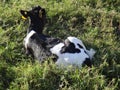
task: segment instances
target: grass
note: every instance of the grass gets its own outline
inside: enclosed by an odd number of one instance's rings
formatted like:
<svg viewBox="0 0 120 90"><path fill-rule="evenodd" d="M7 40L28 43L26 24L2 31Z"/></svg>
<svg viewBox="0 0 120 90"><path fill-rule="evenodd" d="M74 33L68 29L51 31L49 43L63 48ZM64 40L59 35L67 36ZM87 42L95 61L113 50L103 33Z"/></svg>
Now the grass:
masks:
<svg viewBox="0 0 120 90"><path fill-rule="evenodd" d="M1 37L0 44L0 90L57 90L55 89L64 90L119 90L120 86L120 41L120 5L119 7L120 1L118 0L61 0L40 0L42 1L36 0L32 1L16 0L0 0L0 39ZM81 69L76 69L69 67L66 69L61 69L55 66L52 62L49 65L46 61L44 64L39 64L36 60L35 64L31 62L31 57L25 55L22 43L25 36L28 23L28 20L22 20L19 11L21 9L28 9L35 5L39 5L45 8L47 12L47 23L45 27L44 33L63 39L69 36L75 36L82 40L85 44L87 48L94 48L97 52L93 60L93 68L84 67Z"/></svg>

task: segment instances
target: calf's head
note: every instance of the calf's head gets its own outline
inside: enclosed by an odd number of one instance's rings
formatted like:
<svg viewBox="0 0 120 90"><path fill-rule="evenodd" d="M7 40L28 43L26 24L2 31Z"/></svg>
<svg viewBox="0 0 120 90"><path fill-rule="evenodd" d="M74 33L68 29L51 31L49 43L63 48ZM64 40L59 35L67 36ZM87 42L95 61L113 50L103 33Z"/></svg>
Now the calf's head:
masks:
<svg viewBox="0 0 120 90"><path fill-rule="evenodd" d="M39 35L39 32L41 34L43 30L46 20L46 14L45 9L39 6L36 6L34 7L30 10L20 10L21 15L22 13L22 18L25 19L27 19L29 16L30 20L30 23L28 31L28 33L32 30L36 31Z"/></svg>

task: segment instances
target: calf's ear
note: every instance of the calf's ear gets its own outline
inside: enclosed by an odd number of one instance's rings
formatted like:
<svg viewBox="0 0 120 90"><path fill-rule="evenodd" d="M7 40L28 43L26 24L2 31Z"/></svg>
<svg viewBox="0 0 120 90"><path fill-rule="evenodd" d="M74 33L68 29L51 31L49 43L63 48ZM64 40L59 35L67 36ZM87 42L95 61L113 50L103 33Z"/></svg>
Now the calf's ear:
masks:
<svg viewBox="0 0 120 90"><path fill-rule="evenodd" d="M20 10L20 12L22 15L22 19L27 19L28 15L28 11L22 10Z"/></svg>
<svg viewBox="0 0 120 90"><path fill-rule="evenodd" d="M44 14L45 16L45 9L40 9L39 12L39 17L42 18L43 16Z"/></svg>

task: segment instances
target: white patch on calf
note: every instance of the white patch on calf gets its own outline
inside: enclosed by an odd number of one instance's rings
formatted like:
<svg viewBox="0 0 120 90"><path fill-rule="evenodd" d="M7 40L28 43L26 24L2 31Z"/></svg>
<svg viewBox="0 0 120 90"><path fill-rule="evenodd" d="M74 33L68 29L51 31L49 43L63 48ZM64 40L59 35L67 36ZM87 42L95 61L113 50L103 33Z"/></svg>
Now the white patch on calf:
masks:
<svg viewBox="0 0 120 90"><path fill-rule="evenodd" d="M29 42L29 38L34 34L37 33L33 30L29 32L25 38L24 41L25 48L27 48Z"/></svg>
<svg viewBox="0 0 120 90"><path fill-rule="evenodd" d="M77 53L60 53L61 50L64 45L64 43L60 43L54 46L54 47L50 49L51 53L52 53L58 56L58 61L57 59L56 64L60 66L61 65L65 66L65 67L69 65L75 65L81 67L81 66L87 57L88 59L89 57L84 51L84 49L80 49L81 52Z"/></svg>
<svg viewBox="0 0 120 90"><path fill-rule="evenodd" d="M89 56L85 53L83 49L79 49L82 51L79 53L72 53L74 54L70 53L59 54L59 57L56 63L58 65L65 65L63 66L71 65L75 65L79 67L81 67L83 63L86 59L87 58L89 58Z"/></svg>
<svg viewBox="0 0 120 90"><path fill-rule="evenodd" d="M59 56L60 55L60 51L64 45L63 43L60 43L56 45L52 48L50 50L52 54L55 54Z"/></svg>

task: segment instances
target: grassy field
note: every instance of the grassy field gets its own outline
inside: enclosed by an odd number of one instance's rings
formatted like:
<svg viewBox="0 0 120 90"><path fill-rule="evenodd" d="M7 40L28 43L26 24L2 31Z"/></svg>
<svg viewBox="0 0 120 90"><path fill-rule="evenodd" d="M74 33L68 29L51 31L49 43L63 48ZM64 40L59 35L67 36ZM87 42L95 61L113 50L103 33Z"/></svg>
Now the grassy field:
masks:
<svg viewBox="0 0 120 90"><path fill-rule="evenodd" d="M0 90L119 90L120 88L120 0L35 0L31 1L19 0L0 0ZM73 36L77 37L82 40L88 49L92 47L97 51L93 60L93 67L89 68L86 66L81 69L74 69L70 67L67 69L61 69L56 67L52 62L49 65L46 61L44 64L39 64L36 60L35 64L31 62L31 57L24 54L23 44L23 39L26 34L28 24L28 20L22 20L19 10L22 9L29 9L34 5L39 5L45 8L47 13L47 22L43 32L46 34L63 39L69 36Z"/></svg>

